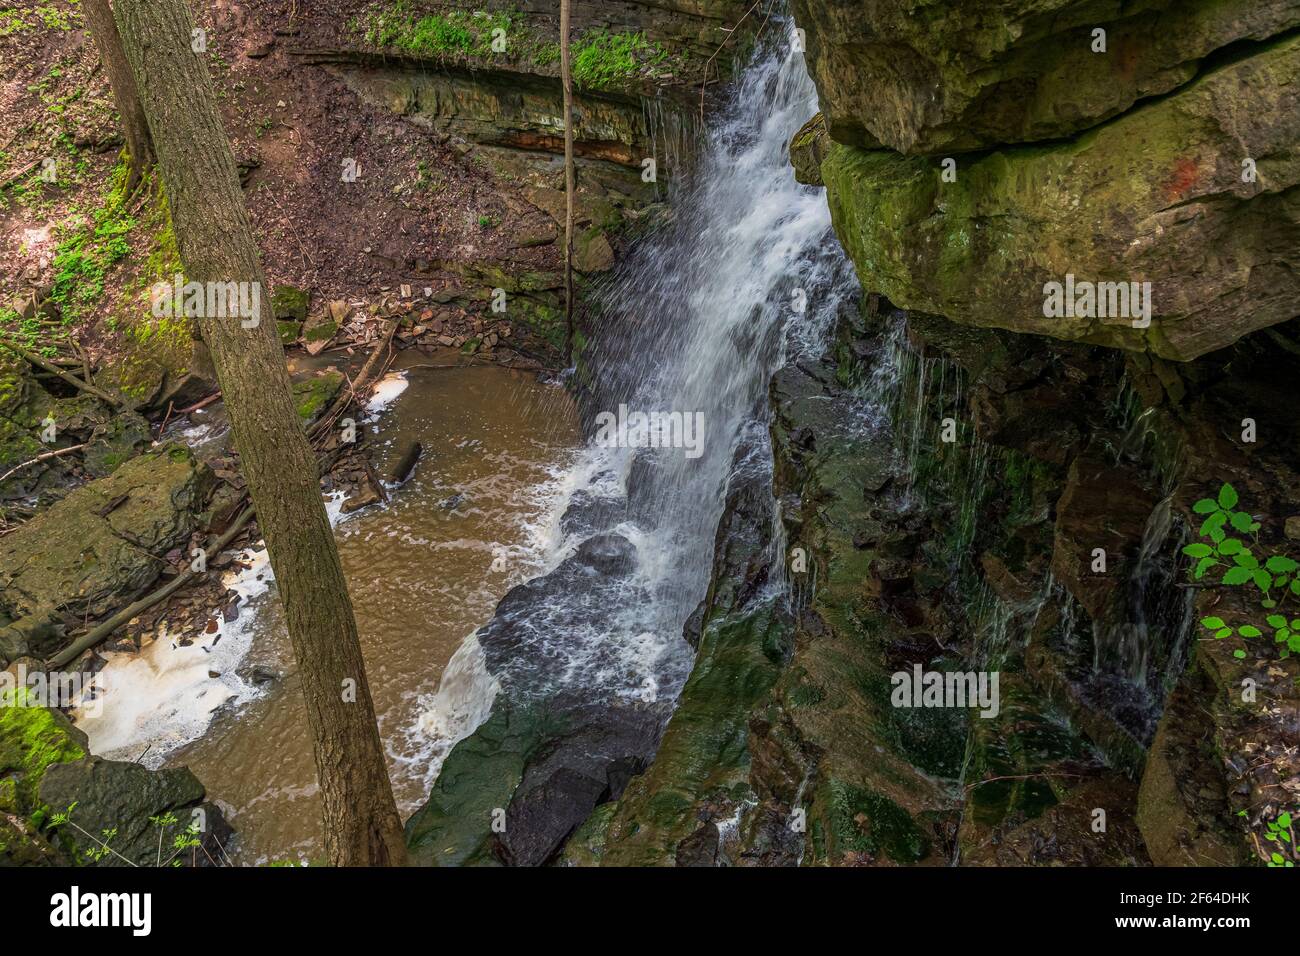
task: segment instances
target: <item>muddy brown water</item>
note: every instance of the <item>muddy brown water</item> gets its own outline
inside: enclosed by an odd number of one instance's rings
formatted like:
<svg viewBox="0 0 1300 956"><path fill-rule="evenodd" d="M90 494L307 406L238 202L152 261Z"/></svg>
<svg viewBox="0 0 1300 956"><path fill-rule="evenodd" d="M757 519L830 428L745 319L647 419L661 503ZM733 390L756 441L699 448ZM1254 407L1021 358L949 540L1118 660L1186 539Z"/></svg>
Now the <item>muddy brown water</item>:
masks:
<svg viewBox="0 0 1300 956"><path fill-rule="evenodd" d="M399 810L406 816L427 798L442 746L419 727L446 664L468 634L487 620L503 592L543 567L553 536L564 471L580 444L576 413L562 389L538 383L535 375L493 367L438 369L417 366L405 370L408 387L375 424L380 474L411 440L421 441L425 451L414 474L385 507L373 507L344 519L335 530L348 579ZM205 735L169 755L166 766L188 765L227 812L238 832L233 860L241 864L321 860L320 809L310 738L281 609L272 592L251 601L242 614L252 617L253 642L242 669L257 666L284 676L264 687L262 696L219 713Z"/></svg>

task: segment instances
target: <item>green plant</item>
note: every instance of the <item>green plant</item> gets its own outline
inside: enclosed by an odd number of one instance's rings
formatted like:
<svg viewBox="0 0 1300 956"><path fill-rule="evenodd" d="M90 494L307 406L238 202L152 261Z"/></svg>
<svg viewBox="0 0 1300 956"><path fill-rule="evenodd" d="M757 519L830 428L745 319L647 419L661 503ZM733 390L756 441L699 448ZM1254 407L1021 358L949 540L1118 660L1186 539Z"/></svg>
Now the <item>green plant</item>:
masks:
<svg viewBox="0 0 1300 956"><path fill-rule="evenodd" d="M150 817L149 821L158 831L158 843L154 867L178 867L182 865L178 857L183 851L201 847L198 824L194 823L175 833L166 848L172 850L164 860L164 841L169 829L176 828L179 822L174 813L167 813ZM64 812L51 814L47 829L54 830L67 825L76 830L94 844L78 861L96 863L111 855L127 865L135 867L139 865L113 848L110 843L119 835L116 827L102 829L97 837L72 820L72 815L78 803L74 802Z"/></svg>
<svg viewBox="0 0 1300 956"><path fill-rule="evenodd" d="M1253 586L1262 594L1261 605L1266 610L1277 609L1288 597L1300 596L1300 578L1296 573L1300 563L1283 553L1264 557L1258 534L1262 524L1247 512L1238 510L1239 496L1231 484L1224 483L1215 498L1200 499L1193 506L1193 513L1206 516L1198 532L1203 541L1186 545L1181 551L1197 561L1191 572L1193 580L1201 580L1214 568L1224 568L1219 583L1229 586ZM1274 613L1267 616L1266 621L1281 649L1281 656L1286 657L1295 652L1300 653L1300 617L1289 619L1283 614ZM1219 616L1207 616L1201 620L1202 626L1211 631L1216 639L1224 639L1235 635L1248 639L1261 637L1265 631L1254 623L1233 627ZM1246 652L1238 648L1233 655L1240 659L1246 657Z"/></svg>
<svg viewBox="0 0 1300 956"><path fill-rule="evenodd" d="M368 43L420 56L486 57L494 54L493 42L499 31L509 32L521 15L511 12L492 12L453 10L445 12L419 16L409 10L404 0L398 0L385 8L372 10L352 27L362 33Z"/></svg>
<svg viewBox="0 0 1300 956"><path fill-rule="evenodd" d="M574 47L572 53L572 73L574 82L583 88L598 89L608 87L617 81L635 76L644 68L662 62L668 55L658 45L648 40L640 33L613 33L597 31L584 36Z"/></svg>
<svg viewBox="0 0 1300 956"><path fill-rule="evenodd" d="M1274 821L1265 821L1264 839L1273 844L1273 848L1266 850L1260 846L1260 854L1267 853L1267 867L1272 868L1293 868L1300 859L1300 848L1297 848L1293 824L1293 813L1298 811L1283 811ZM1247 810L1239 810L1237 816L1243 818L1248 817Z"/></svg>
<svg viewBox="0 0 1300 956"><path fill-rule="evenodd" d="M1293 868L1298 857L1295 841L1291 812L1282 812L1275 821L1267 823L1266 828L1265 839L1274 843L1277 849L1270 852L1269 867L1280 867Z"/></svg>

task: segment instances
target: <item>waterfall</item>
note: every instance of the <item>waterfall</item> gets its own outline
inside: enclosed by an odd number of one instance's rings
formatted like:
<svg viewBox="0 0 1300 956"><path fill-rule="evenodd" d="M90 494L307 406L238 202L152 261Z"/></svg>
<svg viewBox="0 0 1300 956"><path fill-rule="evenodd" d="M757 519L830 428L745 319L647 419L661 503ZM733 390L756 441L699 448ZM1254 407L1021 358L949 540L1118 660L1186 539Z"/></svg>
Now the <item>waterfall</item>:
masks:
<svg viewBox="0 0 1300 956"><path fill-rule="evenodd" d="M727 482L740 444L767 443L767 389L771 373L785 361L823 353L836 312L858 294L853 271L832 236L829 211L822 190L797 184L788 160L788 140L817 109L816 92L785 20L783 36L770 36L701 135L702 147L685 177L673 177L671 221L641 240L596 292L601 316L581 361L591 375L584 407L590 442L574 468L553 571L506 595L493 621L479 631L493 678L515 699L640 699L648 686L660 700L674 700L693 664L682 628L706 591ZM623 414L673 414L701 424L699 447L643 447L646 441L603 441L599 421ZM630 427L625 436L646 435Z"/></svg>

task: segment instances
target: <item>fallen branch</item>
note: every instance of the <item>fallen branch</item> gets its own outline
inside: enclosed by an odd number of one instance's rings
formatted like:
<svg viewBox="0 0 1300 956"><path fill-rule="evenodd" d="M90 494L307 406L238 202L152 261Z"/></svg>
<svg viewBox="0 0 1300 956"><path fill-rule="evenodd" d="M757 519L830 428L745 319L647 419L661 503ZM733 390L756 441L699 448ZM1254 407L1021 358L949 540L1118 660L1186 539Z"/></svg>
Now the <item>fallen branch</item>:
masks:
<svg viewBox="0 0 1300 956"><path fill-rule="evenodd" d="M186 569L162 587L121 610L77 640L47 662L47 667L58 668L65 666L81 654L105 640L134 617L159 603L198 575L190 569ZM214 558L233 540L253 516L255 510L249 505L205 553L205 562Z"/></svg>
<svg viewBox="0 0 1300 956"><path fill-rule="evenodd" d="M16 473L39 462L55 458L86 447L87 442L44 453L28 461L21 463L0 476L0 484Z"/></svg>
<svg viewBox="0 0 1300 956"><path fill-rule="evenodd" d="M77 388L95 396L115 408L122 408L125 404L120 398L115 398L108 393L91 384L85 382L38 355L7 340L0 340L0 344L32 364L45 370Z"/></svg>
<svg viewBox="0 0 1300 956"><path fill-rule="evenodd" d="M387 328L356 378L345 392L338 397L308 432L309 438L315 441L328 432L337 418L353 399L358 397L370 378L381 354L385 353L401 320L401 315L392 317Z"/></svg>
<svg viewBox="0 0 1300 956"><path fill-rule="evenodd" d="M217 391L194 404L185 408L177 410L176 415L187 415L193 412L201 409L219 400L222 396L222 391Z"/></svg>
<svg viewBox="0 0 1300 956"><path fill-rule="evenodd" d="M196 573L188 568L160 588L122 609L81 637L47 662L47 667L58 668L65 666L81 654L101 643L134 617L155 606L197 577ZM337 399L326 415L337 416L347 407L371 375L380 355L384 353L400 321L400 316L395 316L348 392ZM205 562L214 559L234 538L255 514L251 505L244 509L230 526L205 553ZM323 417L309 433L311 437L320 437L329 427L319 427L327 418ZM204 404L218 397L219 393L204 400Z"/></svg>

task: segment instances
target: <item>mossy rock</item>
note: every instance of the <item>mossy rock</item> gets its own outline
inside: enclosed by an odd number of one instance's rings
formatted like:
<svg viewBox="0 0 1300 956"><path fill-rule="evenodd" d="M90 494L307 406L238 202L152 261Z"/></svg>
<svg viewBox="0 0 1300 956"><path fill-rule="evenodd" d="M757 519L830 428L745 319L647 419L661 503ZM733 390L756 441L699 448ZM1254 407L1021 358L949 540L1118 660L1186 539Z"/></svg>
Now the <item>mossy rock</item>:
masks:
<svg viewBox="0 0 1300 956"><path fill-rule="evenodd" d="M307 318L309 306L309 293L294 286L283 285L274 287L271 299L272 315L275 321L290 321L300 323L304 322Z"/></svg>
<svg viewBox="0 0 1300 956"><path fill-rule="evenodd" d="M27 690L20 688L6 692L0 704L0 812L29 817L40 808L39 787L45 773L52 764L81 760L89 751L87 737L59 711L27 703Z"/></svg>
<svg viewBox="0 0 1300 956"><path fill-rule="evenodd" d="M68 862L40 833L40 826L48 816L48 809L40 800L39 789L44 776L53 765L84 759L88 751L86 737L60 712L39 706L15 705L12 695L24 691L9 691L9 698L0 703L0 865L58 865Z"/></svg>
<svg viewBox="0 0 1300 956"><path fill-rule="evenodd" d="M211 471L198 463L186 447L167 444L121 464L112 474L83 485L0 540L0 610L14 618L54 611L95 619L128 602L157 578L162 565L157 557L188 542L211 487Z"/></svg>
<svg viewBox="0 0 1300 956"><path fill-rule="evenodd" d="M514 707L499 698L487 720L451 750L443 764L428 801L407 820L405 833L412 862L426 866L498 865L491 846L495 811L506 809L523 776L529 758L546 736L546 715L531 707Z"/></svg>
<svg viewBox="0 0 1300 956"><path fill-rule="evenodd" d="M1167 98L1151 102L1070 141L1005 149L958 159L955 182L945 182L938 160L836 145L821 166L836 232L865 286L908 310L940 314L959 322L1153 353L1183 362L1230 344L1245 334L1293 318L1300 289L1300 215L1294 197L1300 178L1300 112L1288 107L1292 79L1300 69L1300 37L1293 36L1217 67ZM1083 282L1150 282L1151 319L1148 328L1132 308L1129 316L1059 317L1045 315L1045 284L1065 282L1068 274ZM1242 175L1246 157L1256 164L1257 177Z"/></svg>
<svg viewBox="0 0 1300 956"><path fill-rule="evenodd" d="M599 805L589 817L571 836L560 857L558 864L566 866L590 867L599 866L604 856L609 824L618 807L617 801Z"/></svg>
<svg viewBox="0 0 1300 956"><path fill-rule="evenodd" d="M345 376L340 370L328 369L310 377L293 382L291 388L297 413L305 425L310 425L329 407L345 383Z"/></svg>
<svg viewBox="0 0 1300 956"><path fill-rule="evenodd" d="M750 759L748 747L750 715L774 683L780 670L767 649L789 633L790 624L774 608L767 606L708 624L703 632L694 665L649 771L630 782L609 822L603 865L625 866L672 865L680 845L698 829L702 809L710 815L725 815L737 806L739 797L747 796Z"/></svg>
<svg viewBox="0 0 1300 956"><path fill-rule="evenodd" d="M279 338L282 345L287 346L293 344L300 338L301 334L302 326L300 322L293 320L278 320L276 324Z"/></svg>
<svg viewBox="0 0 1300 956"><path fill-rule="evenodd" d="M793 0L794 19L807 33L808 65L835 140L856 145L882 144L901 153L952 154L1012 143L1058 139L1077 134L1191 80L1220 51L1284 34L1300 23L1300 12L1288 0L1151 0L1135 5L1097 4L1058 0L965 0L961 3L904 4L870 0L851 9L833 0ZM1094 50L1098 29L1104 32L1105 50Z"/></svg>

